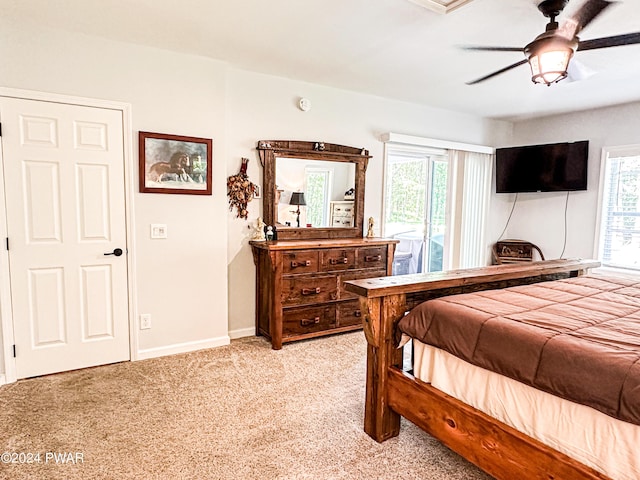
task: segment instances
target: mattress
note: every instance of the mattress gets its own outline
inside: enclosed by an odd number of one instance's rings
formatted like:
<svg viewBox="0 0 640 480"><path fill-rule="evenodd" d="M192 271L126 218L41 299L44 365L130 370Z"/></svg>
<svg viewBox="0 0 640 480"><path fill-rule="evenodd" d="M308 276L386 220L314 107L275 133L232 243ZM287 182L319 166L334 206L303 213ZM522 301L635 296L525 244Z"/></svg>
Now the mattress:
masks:
<svg viewBox="0 0 640 480"><path fill-rule="evenodd" d="M640 280L619 277L581 276L581 277L502 289L450 296L424 302L409 313L397 324L400 330L423 343L437 347L473 365L495 372L556 396L591 407L613 418L640 425Z"/></svg>
<svg viewBox="0 0 640 480"><path fill-rule="evenodd" d="M592 408L563 399L499 374L470 364L447 352L414 340L414 373L416 377L442 391L474 407L527 435L591 467L616 480L636 480L640 478L640 456L637 449L640 444L640 426L616 419Z"/></svg>

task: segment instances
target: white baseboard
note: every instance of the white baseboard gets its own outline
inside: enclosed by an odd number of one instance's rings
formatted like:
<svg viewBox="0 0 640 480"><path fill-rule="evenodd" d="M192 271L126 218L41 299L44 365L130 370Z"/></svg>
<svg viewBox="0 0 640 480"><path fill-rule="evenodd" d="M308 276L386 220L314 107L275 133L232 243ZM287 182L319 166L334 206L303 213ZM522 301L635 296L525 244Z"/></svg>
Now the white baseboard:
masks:
<svg viewBox="0 0 640 480"><path fill-rule="evenodd" d="M4 374L0 374L0 385L2 385L6 384L6 378Z"/></svg>
<svg viewBox="0 0 640 480"><path fill-rule="evenodd" d="M229 336L220 337L183 343L141 350L138 351L137 360L141 360L177 354L184 353L227 345L231 342Z"/></svg>
<svg viewBox="0 0 640 480"><path fill-rule="evenodd" d="M235 339L252 336L255 336L256 332L256 331L255 327L252 327L248 328L238 329L231 331L229 331L229 335L231 339Z"/></svg>

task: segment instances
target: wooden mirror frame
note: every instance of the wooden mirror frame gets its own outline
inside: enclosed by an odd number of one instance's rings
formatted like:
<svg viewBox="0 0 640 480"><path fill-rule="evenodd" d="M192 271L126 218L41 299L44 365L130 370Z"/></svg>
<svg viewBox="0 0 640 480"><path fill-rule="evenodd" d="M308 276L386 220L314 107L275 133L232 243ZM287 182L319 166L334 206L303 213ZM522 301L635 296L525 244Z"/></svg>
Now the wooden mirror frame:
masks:
<svg viewBox="0 0 640 480"><path fill-rule="evenodd" d="M368 150L358 148L320 142L288 141L273 140L260 140L257 147L263 169L263 219L266 225L274 225L276 216L276 158L280 157L355 163L354 227L316 227L306 228L284 227L280 230L280 224L276 224L278 240L328 239L341 238L363 238L365 180L367 164L370 157Z"/></svg>

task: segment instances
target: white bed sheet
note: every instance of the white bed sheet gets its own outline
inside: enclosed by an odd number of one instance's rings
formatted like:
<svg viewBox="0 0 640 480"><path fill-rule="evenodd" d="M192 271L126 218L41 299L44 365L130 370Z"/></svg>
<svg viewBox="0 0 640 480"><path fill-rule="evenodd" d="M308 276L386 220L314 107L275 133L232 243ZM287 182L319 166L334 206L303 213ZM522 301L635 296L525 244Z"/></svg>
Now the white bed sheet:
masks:
<svg viewBox="0 0 640 480"><path fill-rule="evenodd" d="M616 480L640 480L640 426L615 419L592 408L557 397L509 378L470 364L444 351L422 343L414 339L414 375L421 380L499 420L504 423L601 472Z"/></svg>

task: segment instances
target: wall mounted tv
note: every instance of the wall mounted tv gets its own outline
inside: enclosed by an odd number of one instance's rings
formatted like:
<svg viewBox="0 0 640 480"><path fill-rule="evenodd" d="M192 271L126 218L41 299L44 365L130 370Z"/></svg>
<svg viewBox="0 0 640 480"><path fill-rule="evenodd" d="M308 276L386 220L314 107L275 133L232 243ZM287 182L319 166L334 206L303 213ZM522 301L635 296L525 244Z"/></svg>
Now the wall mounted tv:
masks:
<svg viewBox="0 0 640 480"><path fill-rule="evenodd" d="M587 190L588 141L572 142L504 148L496 148L496 193L539 192Z"/></svg>

